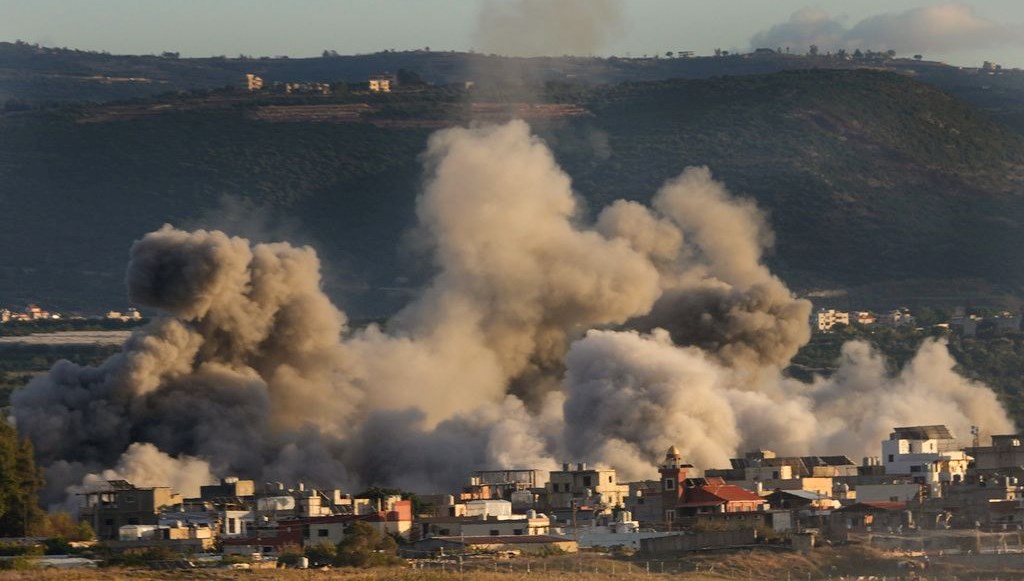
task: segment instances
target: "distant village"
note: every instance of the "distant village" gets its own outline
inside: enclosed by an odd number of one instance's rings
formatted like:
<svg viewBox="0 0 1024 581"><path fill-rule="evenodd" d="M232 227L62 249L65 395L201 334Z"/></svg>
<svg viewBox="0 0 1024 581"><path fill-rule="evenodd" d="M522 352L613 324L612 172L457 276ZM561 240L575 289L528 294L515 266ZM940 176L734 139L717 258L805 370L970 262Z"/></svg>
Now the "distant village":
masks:
<svg viewBox="0 0 1024 581"><path fill-rule="evenodd" d="M648 481L620 482L614 467L572 463L550 472L532 468L482 470L467 475L463 488L432 495L409 495L383 489L362 497L300 483L258 482L231 477L200 488L199 497L185 498L167 486L142 487L123 480L111 480L80 495L79 519L90 524L107 548L119 552L167 546L183 553L219 551L264 561L322 544L338 545L356 521L401 539L400 555L414 560L473 554L566 554L584 549L629 551L649 555L777 543L808 553L820 545L858 541L884 548L955 554L1020 551L1024 509L1020 479L1024 474L1024 434L993 435L989 445L980 445L978 428L972 430L970 443L959 440L943 425L895 427L887 440L880 442L880 455L855 461L844 455L782 457L769 450L757 450L731 460L729 466L698 471L672 445Z"/></svg>
<svg viewBox="0 0 1024 581"><path fill-rule="evenodd" d="M245 78L246 91L253 92L267 91L286 94L308 94L331 95L337 85L326 82L278 82L270 84L265 83L263 78L253 73L246 73ZM388 93L399 86L399 75L386 72L372 75L363 83L345 83L346 87L358 90L363 90L375 93ZM467 83L466 88L472 85Z"/></svg>
<svg viewBox="0 0 1024 581"><path fill-rule="evenodd" d="M843 311L831 308L822 308L815 312L811 321L812 328L818 332L832 332L838 325L845 326L855 325L866 327L877 325L892 328L917 328L918 321L909 308L903 307L880 313L865 311ZM933 326L957 332L964 336L975 336L980 328L990 327L996 333L1017 332L1021 330L1021 315L1008 311L1001 311L986 315L970 313L963 307L957 307L953 312L948 322L939 322Z"/></svg>
<svg viewBox="0 0 1024 581"><path fill-rule="evenodd" d="M23 309L0 308L0 324L12 322L65 321L108 320L123 322L139 321L143 319L141 312L134 307L130 307L123 311L111 310L101 315L68 315L63 313L47 310L35 304L30 304Z"/></svg>

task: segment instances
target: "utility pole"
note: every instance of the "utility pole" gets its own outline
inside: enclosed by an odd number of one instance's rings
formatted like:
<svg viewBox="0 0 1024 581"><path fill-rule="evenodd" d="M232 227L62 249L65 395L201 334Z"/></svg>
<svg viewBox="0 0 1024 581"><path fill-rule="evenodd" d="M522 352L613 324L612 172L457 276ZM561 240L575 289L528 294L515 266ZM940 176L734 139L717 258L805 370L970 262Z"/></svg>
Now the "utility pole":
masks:
<svg viewBox="0 0 1024 581"><path fill-rule="evenodd" d="M576 498L571 498L571 507L572 523L574 534L574 538L577 544L577 552L579 573L582 573L583 567L583 560L582 551L580 545L580 539L577 518L577 514L578 502Z"/></svg>

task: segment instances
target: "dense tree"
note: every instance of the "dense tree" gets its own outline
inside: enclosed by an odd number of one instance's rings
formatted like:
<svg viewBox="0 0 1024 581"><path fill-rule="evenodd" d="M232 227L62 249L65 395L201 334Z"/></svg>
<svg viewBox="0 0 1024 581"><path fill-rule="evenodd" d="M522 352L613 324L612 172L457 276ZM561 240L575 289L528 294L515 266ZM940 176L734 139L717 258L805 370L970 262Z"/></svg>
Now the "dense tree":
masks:
<svg viewBox="0 0 1024 581"><path fill-rule="evenodd" d="M344 539L337 546L336 564L345 566L364 567L381 565L396 564L400 562L397 556L397 542L390 536L382 533L368 523L361 521L356 521L346 527Z"/></svg>
<svg viewBox="0 0 1024 581"><path fill-rule="evenodd" d="M25 536L31 533L42 520L43 513L38 503L38 492L43 484L42 473L35 467L33 445L26 439L20 441L14 427L0 419L0 536Z"/></svg>

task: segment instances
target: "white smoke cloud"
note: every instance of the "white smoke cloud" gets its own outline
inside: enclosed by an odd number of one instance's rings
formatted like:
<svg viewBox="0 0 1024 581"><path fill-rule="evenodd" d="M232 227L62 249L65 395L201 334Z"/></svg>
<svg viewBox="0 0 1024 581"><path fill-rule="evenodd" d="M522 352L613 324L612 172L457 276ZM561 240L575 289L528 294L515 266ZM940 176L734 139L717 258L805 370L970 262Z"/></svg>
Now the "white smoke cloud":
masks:
<svg viewBox="0 0 1024 581"><path fill-rule="evenodd" d="M320 288L319 262L312 248L254 242L215 231L182 231L166 226L133 244L127 280L132 301L168 314L135 332L119 353L94 369L61 362L12 396L13 416L21 433L32 439L49 481L47 502L57 502L67 486L116 474L140 484L170 484L187 493L217 475L347 486L390 485L421 491L453 490L472 470L487 468L554 468L563 459L618 466L625 478L648 478L667 446L677 444L699 468L719 466L746 447L774 447L783 453L869 453L895 424L946 423L958 434L973 423L998 432L1013 428L991 390L959 377L942 343L927 343L906 369L890 377L880 357L862 344L847 345L842 366L833 377L801 384L781 372L809 337L809 303L793 295L763 264L772 233L753 202L732 195L703 168L691 168L661 188L650 207L634 202L614 202L590 225L581 217L569 179L545 145L521 121L498 126L448 129L432 136L425 154L425 187L416 204L421 234L432 252L437 275L427 288L389 323L353 333Z"/></svg>
<svg viewBox="0 0 1024 581"><path fill-rule="evenodd" d="M1011 27L985 19L968 5L960 3L946 3L867 17L848 28L819 8L805 8L797 11L787 21L755 34L750 43L755 47L790 47L803 51L812 44L817 45L821 51L847 49L893 50L901 54L929 51L940 52L992 47L1024 43L1024 35L1018 27Z"/></svg>
<svg viewBox="0 0 1024 581"><path fill-rule="evenodd" d="M560 56L565 54L579 56L592 55L620 35L624 30L621 0L486 0L482 5L478 18L478 27L474 37L475 46L482 52L511 56Z"/></svg>
<svg viewBox="0 0 1024 581"><path fill-rule="evenodd" d="M897 425L946 424L956 437L965 438L972 425L984 426L988 433L1010 433L1015 428L989 388L960 377L953 370L954 362L942 342L928 341L906 367L894 375L887 372L883 357L865 343L855 341L844 346L842 363L836 375L809 385L776 375L757 386L749 386L745 377L695 348L676 347L664 331L657 330L649 336L634 332L592 331L574 345L567 358L565 418L565 437L571 453L620 468L623 478L648 478L669 446L678 445L684 457L700 468L728 466L728 459L743 451L766 447L784 454L847 454L855 458L878 454L880 444Z"/></svg>
<svg viewBox="0 0 1024 581"><path fill-rule="evenodd" d="M116 480L126 480L139 487L167 486L184 495L194 497L199 495L201 486L218 482L211 472L209 464L200 459L184 455L178 458L172 457L158 450L154 445L146 443L132 443L120 458L114 468L105 470L97 474L87 474L80 487L74 487L71 492L80 492L103 489L107 481Z"/></svg>

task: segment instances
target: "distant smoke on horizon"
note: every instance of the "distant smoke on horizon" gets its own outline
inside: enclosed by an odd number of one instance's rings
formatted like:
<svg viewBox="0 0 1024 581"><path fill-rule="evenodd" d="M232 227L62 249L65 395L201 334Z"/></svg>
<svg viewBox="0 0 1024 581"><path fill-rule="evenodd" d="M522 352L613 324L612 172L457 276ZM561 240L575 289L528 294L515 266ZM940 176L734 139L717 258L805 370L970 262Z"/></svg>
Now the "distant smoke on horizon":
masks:
<svg viewBox="0 0 1024 581"><path fill-rule="evenodd" d="M788 21L757 33L751 38L751 46L768 48L787 47L798 53L805 52L811 44L817 45L822 53L842 49L852 51L856 49L881 51L893 50L901 55L933 51L940 52L992 47L1024 43L1024 30L993 22L982 17L970 6L960 3L945 3L936 5L913 8L905 11L880 14L866 18L849 27L820 8L804 8L793 13Z"/></svg>
<svg viewBox="0 0 1024 581"><path fill-rule="evenodd" d="M838 373L804 384L782 372L809 337L810 302L796 297L763 263L772 232L753 202L730 194L705 168L689 168L655 194L650 206L619 200L601 211L594 225L585 222L568 178L548 148L521 120L502 125L446 129L433 134L424 155L425 186L417 201L419 237L430 249L437 275L426 289L386 324L355 331L321 290L320 265L314 249L282 243L256 243L216 231L182 231L167 225L132 246L127 282L132 302L167 313L131 335L121 352L94 369L61 362L12 395L13 416L21 433L32 439L48 480L46 502L61 503L65 495L110 477L166 483L189 492L216 476L237 475L262 481L297 481L348 487L387 485L422 491L452 490L475 469L526 467L550 470L569 458L617 467L623 480L649 478L667 446L675 444L700 468L719 466L748 447L770 447L782 453L874 453L894 425L945 423L960 437L974 423L996 434L1014 429L991 389L958 376L944 343L929 341L903 370L892 376L882 357L864 343L847 344Z"/></svg>
<svg viewBox="0 0 1024 581"><path fill-rule="evenodd" d="M484 0L478 18L478 25L474 36L475 50L488 54L525 57L570 55L575 57L592 55L624 33L624 15L622 0Z"/></svg>

